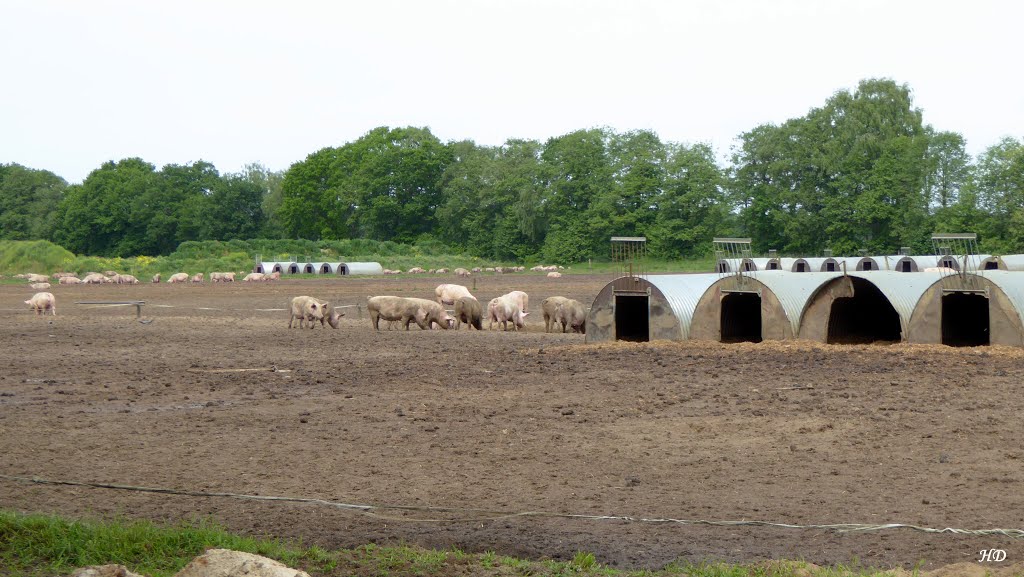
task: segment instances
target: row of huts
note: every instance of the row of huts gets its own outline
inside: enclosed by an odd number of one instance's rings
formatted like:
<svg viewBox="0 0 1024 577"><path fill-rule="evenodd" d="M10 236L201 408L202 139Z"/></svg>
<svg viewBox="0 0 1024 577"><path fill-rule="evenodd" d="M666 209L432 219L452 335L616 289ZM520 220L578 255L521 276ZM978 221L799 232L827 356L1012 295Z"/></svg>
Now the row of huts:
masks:
<svg viewBox="0 0 1024 577"><path fill-rule="evenodd" d="M694 274L627 276L615 279L600 291L587 315L587 342L699 339L726 342L793 339L798 338L827 343L865 343L878 341L945 344L957 346L1000 345L1024 346L1024 272L982 269L973 273L923 272L911 275L889 270L858 271L848 267L847 272L810 272L795 275L778 269L748 274Z"/></svg>
<svg viewBox="0 0 1024 577"><path fill-rule="evenodd" d="M283 274L310 274L333 275L382 275L384 270L381 264L377 262L309 262L287 261L258 261L255 265L252 272L268 274L276 272Z"/></svg>
<svg viewBox="0 0 1024 577"><path fill-rule="evenodd" d="M788 258L784 257L762 258L731 258L719 259L716 264L716 271L720 273L778 270L793 272L891 271L902 272L918 272L931 268L949 268L957 271L996 270L1024 271L1024 254L994 255L903 255L881 256Z"/></svg>

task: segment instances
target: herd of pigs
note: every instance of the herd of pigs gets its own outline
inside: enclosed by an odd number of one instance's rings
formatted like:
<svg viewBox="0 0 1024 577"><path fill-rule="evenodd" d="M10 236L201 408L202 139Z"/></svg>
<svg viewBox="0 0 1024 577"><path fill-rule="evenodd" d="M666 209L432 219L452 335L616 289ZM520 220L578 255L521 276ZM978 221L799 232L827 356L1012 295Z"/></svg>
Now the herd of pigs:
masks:
<svg viewBox="0 0 1024 577"><path fill-rule="evenodd" d="M367 309L375 330L380 330L379 324L382 319L389 322L389 330L396 321L407 330L414 321L423 331L436 328L457 330L464 324L482 331L485 312L489 331L497 325L506 331L511 330L517 331L525 326L525 319L528 315L529 296L526 292L516 290L495 298L488 302L486 310L464 285L445 283L435 288L435 300L409 297L387 296L368 296ZM586 308L579 301L560 296L551 296L541 302L546 333L561 327L561 332L585 333ZM314 328L316 322L338 329L343 312L326 302L311 296L297 296L292 299L288 326L303 328ZM38 292L25 302L38 316L48 312L56 316L56 299L51 292ZM98 281L85 277L92 282L113 282L137 284L138 280L130 275L97 276L112 280ZM168 282L202 282L201 275L190 277L185 272L171 276ZM234 273L211 273L211 282L233 282ZM454 306L454 314L450 314L443 305ZM47 288L34 283L30 287L36 289ZM152 282L161 282L157 274ZM274 275L260 275L268 277L271 281Z"/></svg>
<svg viewBox="0 0 1024 577"><path fill-rule="evenodd" d="M458 330L463 324L482 331L485 311L478 299L465 286L445 283L435 288L435 300L411 297L387 296L368 296L367 309L375 330L380 330L380 321L396 322L408 330L413 322L423 330L437 328ZM586 309L579 301L560 296L551 296L542 301L542 312L547 333L560 327L562 333L570 331L585 334ZM524 328L528 310L529 295L525 292L516 290L495 298L486 305L486 316L489 330L498 324L504 331ZM289 328L293 327L297 318L299 328L314 328L318 321L322 327L328 324L337 329L342 313L326 302L311 296L297 296L292 299L290 311ZM443 305L454 306L454 314L450 314Z"/></svg>

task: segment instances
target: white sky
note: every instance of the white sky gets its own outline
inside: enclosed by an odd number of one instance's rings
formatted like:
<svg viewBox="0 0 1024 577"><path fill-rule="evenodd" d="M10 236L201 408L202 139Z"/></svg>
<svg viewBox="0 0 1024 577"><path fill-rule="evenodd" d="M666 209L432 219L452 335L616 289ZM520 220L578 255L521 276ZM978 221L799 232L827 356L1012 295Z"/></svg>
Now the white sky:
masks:
<svg viewBox="0 0 1024 577"><path fill-rule="evenodd" d="M579 129L607 126L617 130L652 129L666 142L709 142L723 159L739 134L760 125L802 116L841 89L852 90L864 78L881 77L909 85L928 125L965 136L970 154L976 154L1007 136L1024 138L1024 43L1021 39L1024 3L1007 0L728 0L508 1L494 0L230 1L220 0L0 0L0 162L50 170L75 183L106 161L138 156L158 166L208 160L222 173L237 172L252 161L280 171L321 148L354 141L376 126L427 126L443 141L469 139L492 146L511 138L545 139Z"/></svg>

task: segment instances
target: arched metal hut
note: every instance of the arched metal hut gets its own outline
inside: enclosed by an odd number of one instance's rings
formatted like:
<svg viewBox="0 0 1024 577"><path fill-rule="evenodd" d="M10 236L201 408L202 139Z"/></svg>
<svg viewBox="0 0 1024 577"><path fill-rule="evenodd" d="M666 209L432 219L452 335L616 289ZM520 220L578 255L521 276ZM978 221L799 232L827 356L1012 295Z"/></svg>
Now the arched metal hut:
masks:
<svg viewBox="0 0 1024 577"><path fill-rule="evenodd" d="M586 342L616 341L683 340L690 338L691 321L698 301L709 287L723 277L718 274L702 274L652 275L645 278L630 276L620 277L607 284L597 295L587 317Z"/></svg>
<svg viewBox="0 0 1024 577"><path fill-rule="evenodd" d="M326 263L320 262L307 262L302 265L301 270L302 274L317 274L320 272L321 266Z"/></svg>
<svg viewBox="0 0 1024 577"><path fill-rule="evenodd" d="M341 275L382 275L384 270L382 266L379 262L348 262L344 263L338 263L335 273Z"/></svg>
<svg viewBox="0 0 1024 577"><path fill-rule="evenodd" d="M861 271L874 271L883 270L881 263L874 257L865 256L863 257L847 257L840 260L846 272ZM843 270L842 266L839 270Z"/></svg>
<svg viewBox="0 0 1024 577"><path fill-rule="evenodd" d="M860 271L838 276L822 285L808 303L800 323L799 338L830 343L856 343L909 340L911 316L921 297L931 286L944 276L940 272L923 272L913 275L891 271Z"/></svg>
<svg viewBox="0 0 1024 577"><path fill-rule="evenodd" d="M765 271L752 275L734 275L724 276L710 286L699 299L694 309L689 335L690 339L713 340L726 342L794 339L799 334L799 323L806 304L822 285L840 274L835 272L794 274L784 271Z"/></svg>
<svg viewBox="0 0 1024 577"><path fill-rule="evenodd" d="M778 257L760 257L752 259L755 266L755 270L760 271L779 270L781 269L780 260Z"/></svg>
<svg viewBox="0 0 1024 577"><path fill-rule="evenodd" d="M914 257L906 255L891 255L893 256L875 257L882 262L882 269L898 272L919 272L921 269Z"/></svg>
<svg viewBox="0 0 1024 577"><path fill-rule="evenodd" d="M993 255L988 256L984 259L979 267L980 270L997 270L1020 271L1024 271L1024 255L1019 254L997 256Z"/></svg>
<svg viewBox="0 0 1024 577"><path fill-rule="evenodd" d="M908 333L910 342L941 344L956 346L979 346L992 344L1024 347L1024 276L1018 272L989 270L978 274L945 274L922 294L910 319Z"/></svg>

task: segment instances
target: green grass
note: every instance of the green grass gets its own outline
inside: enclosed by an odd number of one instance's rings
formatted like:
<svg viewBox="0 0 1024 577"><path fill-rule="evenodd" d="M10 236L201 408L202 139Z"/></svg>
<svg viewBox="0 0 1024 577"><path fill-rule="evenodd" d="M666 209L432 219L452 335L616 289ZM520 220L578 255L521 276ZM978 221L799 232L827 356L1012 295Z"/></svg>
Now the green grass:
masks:
<svg viewBox="0 0 1024 577"><path fill-rule="evenodd" d="M110 270L134 275L146 283L158 272L166 279L170 274L180 272L208 274L217 271L247 272L252 270L258 253L264 262L291 260L304 263L308 257L311 262L378 262L385 268L405 271L417 265L426 269L483 267L547 264L531 262L523 263L494 261L463 255L447 254L429 246L423 247L371 241L339 241L316 243L305 241L245 241L182 243L179 250L167 256L101 257L75 255L61 247L47 241L0 241L0 274L8 277L21 273L51 274L55 272L72 272L81 276L88 272L102 272ZM713 258L680 261L646 260L642 268L649 273L684 272L713 272ZM617 263L605 260L570 264L562 274L602 274L627 273L629 269ZM295 248L302 250L291 253L265 251L274 249ZM338 252L342 249L362 252Z"/></svg>
<svg viewBox="0 0 1024 577"><path fill-rule="evenodd" d="M120 564L135 572L151 577L170 577L208 548L223 548L259 554L306 571L315 577L577 577L821 577L884 576L886 572L860 568L856 565L818 568L799 562L775 562L741 565L718 563L673 563L659 570L621 571L604 566L593 553L579 551L568 561L532 561L501 556L493 552L471 554L456 550L433 550L410 546L381 546L369 544L354 549L333 551L270 539L259 539L232 535L208 520L163 527L148 521L104 521L70 520L55 516L29 515L0 510L0 574L9 577L47 577L70 574L73 569L91 565Z"/></svg>

